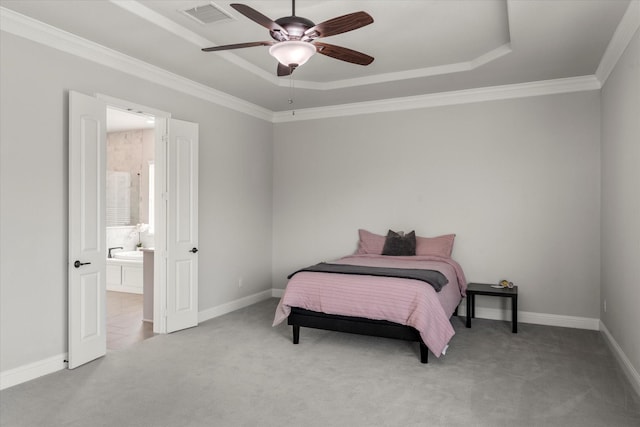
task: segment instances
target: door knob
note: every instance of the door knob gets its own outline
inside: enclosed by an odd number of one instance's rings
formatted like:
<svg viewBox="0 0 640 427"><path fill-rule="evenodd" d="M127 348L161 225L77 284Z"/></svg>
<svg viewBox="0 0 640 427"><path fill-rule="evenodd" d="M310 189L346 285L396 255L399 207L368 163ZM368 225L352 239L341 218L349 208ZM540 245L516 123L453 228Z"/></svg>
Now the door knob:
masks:
<svg viewBox="0 0 640 427"><path fill-rule="evenodd" d="M77 268L78 268L83 265L86 265L91 264L90 262L82 263L78 260L77 259L74 263L74 267Z"/></svg>
<svg viewBox="0 0 640 427"><path fill-rule="evenodd" d="M188 252L197 253L198 251L198 249L194 247L195 248L193 248Z"/></svg>

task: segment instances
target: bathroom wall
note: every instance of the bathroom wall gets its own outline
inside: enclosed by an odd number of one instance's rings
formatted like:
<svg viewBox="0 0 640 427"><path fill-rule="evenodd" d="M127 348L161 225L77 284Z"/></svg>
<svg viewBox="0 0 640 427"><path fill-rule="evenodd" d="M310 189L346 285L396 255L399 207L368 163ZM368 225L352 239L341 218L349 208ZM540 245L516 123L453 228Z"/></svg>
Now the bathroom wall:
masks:
<svg viewBox="0 0 640 427"><path fill-rule="evenodd" d="M130 221L128 225L134 225L138 223L149 223L148 196L148 165L154 158L154 129L140 129L107 133L107 171L130 172Z"/></svg>
<svg viewBox="0 0 640 427"><path fill-rule="evenodd" d="M107 248L118 247L122 247L126 250L135 250L138 242L138 234L135 230L136 226L114 226L106 228L106 236ZM145 248L152 248L155 246L154 235L147 232L140 232L140 240Z"/></svg>

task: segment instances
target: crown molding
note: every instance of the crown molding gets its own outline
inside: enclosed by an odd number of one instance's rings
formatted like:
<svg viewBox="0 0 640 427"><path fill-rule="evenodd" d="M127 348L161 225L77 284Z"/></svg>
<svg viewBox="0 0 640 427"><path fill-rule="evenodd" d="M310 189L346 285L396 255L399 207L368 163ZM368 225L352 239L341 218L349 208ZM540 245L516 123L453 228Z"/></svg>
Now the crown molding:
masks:
<svg viewBox="0 0 640 427"><path fill-rule="evenodd" d="M209 87L106 47L0 6L0 26L1 30L94 62L146 80L193 96L218 105L268 121L272 120L273 113L269 110L223 92Z"/></svg>
<svg viewBox="0 0 640 427"><path fill-rule="evenodd" d="M489 87L437 93L415 96L340 105L316 108L296 109L294 114L290 111L283 111L274 113L273 122L277 123L338 117L425 108L517 98L584 91L599 90L602 86L594 75L585 76Z"/></svg>
<svg viewBox="0 0 640 427"><path fill-rule="evenodd" d="M603 86L604 84L636 32L640 26L640 0L632 0L629 4L626 11L621 20L614 34L607 47L595 74Z"/></svg>
<svg viewBox="0 0 640 427"><path fill-rule="evenodd" d="M598 90L601 86L599 79L592 75L586 76L526 83L472 89L331 106L296 110L294 115L289 111L275 112L209 87L77 36L0 6L0 26L1 30L132 75L137 77L233 110L273 123L319 119L344 116L396 111L524 97L581 91Z"/></svg>

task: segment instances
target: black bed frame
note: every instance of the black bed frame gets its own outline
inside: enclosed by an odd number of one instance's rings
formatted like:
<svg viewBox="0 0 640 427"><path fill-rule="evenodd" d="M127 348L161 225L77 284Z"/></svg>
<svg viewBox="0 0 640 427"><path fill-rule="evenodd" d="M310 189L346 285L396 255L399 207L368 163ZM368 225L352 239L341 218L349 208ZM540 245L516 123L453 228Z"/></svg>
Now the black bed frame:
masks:
<svg viewBox="0 0 640 427"><path fill-rule="evenodd" d="M429 350L422 340L418 331L412 327L383 320L374 320L365 318L334 315L311 311L292 306L290 315L288 317L288 324L293 326L293 343L298 345L299 341L300 326L312 328L365 335L398 339L407 341L418 342L420 347L420 359L421 363L428 363L428 356Z"/></svg>

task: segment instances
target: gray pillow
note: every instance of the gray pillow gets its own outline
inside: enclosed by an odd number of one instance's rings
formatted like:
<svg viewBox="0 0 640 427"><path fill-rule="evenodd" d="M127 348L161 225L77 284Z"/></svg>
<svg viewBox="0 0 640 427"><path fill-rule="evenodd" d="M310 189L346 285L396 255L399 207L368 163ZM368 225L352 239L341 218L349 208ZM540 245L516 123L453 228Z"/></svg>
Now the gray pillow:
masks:
<svg viewBox="0 0 640 427"><path fill-rule="evenodd" d="M401 232L398 233L391 230L389 230L385 240L385 243L383 248L382 255L399 256L416 256L416 242L415 231L405 234Z"/></svg>

